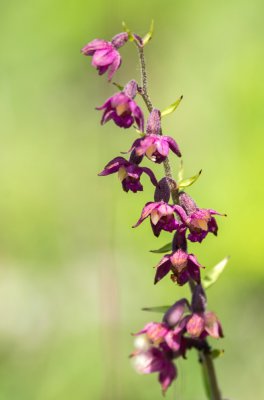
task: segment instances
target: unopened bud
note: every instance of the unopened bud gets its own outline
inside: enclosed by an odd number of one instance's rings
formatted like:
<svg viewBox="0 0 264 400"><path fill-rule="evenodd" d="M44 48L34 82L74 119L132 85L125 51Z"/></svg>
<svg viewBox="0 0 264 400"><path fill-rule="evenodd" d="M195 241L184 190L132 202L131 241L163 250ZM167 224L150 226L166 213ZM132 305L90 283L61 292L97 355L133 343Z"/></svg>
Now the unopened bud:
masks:
<svg viewBox="0 0 264 400"><path fill-rule="evenodd" d="M113 37L111 42L113 46L117 49L121 47L127 42L128 38L128 34L127 32L123 32L118 34Z"/></svg>
<svg viewBox="0 0 264 400"><path fill-rule="evenodd" d="M153 134L158 135L160 134L161 126L161 114L159 110L157 109L153 109L153 110L150 114L148 119L147 124L146 130L147 134Z"/></svg>
<svg viewBox="0 0 264 400"><path fill-rule="evenodd" d="M170 188L166 177L163 177L158 183L158 185L155 190L154 197L155 202L158 202L163 201L167 203L169 202L170 196Z"/></svg>
<svg viewBox="0 0 264 400"><path fill-rule="evenodd" d="M136 81L134 80L130 80L132 81L128 82L124 89L124 91L125 95L126 95L132 99L136 96L138 90L138 86Z"/></svg>
<svg viewBox="0 0 264 400"><path fill-rule="evenodd" d="M179 197L179 205L186 211L187 215L189 215L196 211L197 206L193 199L186 193L184 192L180 192Z"/></svg>

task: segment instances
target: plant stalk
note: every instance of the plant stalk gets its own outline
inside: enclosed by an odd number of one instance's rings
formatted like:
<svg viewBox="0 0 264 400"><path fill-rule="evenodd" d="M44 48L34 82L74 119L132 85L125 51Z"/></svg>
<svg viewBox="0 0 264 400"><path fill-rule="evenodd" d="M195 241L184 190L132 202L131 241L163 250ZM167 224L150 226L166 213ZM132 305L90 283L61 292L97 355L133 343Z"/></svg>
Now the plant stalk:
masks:
<svg viewBox="0 0 264 400"><path fill-rule="evenodd" d="M202 364L203 369L206 380L208 382L209 390L210 400L222 400L222 398L218 384L216 373L214 365L213 360L210 353L210 347L206 339L204 339L204 350L199 352L199 358ZM139 55L140 62L141 76L141 86L138 91L146 105L149 112L153 111L153 105L148 93L147 84L147 76L145 58L144 53L144 49L139 43L135 42L137 46ZM167 157L163 163L166 178L170 188L172 199L174 204L179 204L179 195L177 185L173 178L172 171L168 157ZM192 293L196 284L192 281L189 285ZM162 129L160 133L162 136Z"/></svg>

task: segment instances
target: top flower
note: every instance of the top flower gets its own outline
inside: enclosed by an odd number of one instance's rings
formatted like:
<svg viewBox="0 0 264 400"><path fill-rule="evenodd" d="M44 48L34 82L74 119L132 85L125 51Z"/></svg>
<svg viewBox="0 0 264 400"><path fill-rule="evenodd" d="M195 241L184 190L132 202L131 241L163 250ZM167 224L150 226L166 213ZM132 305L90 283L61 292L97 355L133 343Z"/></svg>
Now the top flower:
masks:
<svg viewBox="0 0 264 400"><path fill-rule="evenodd" d="M108 69L108 79L110 82L114 74L121 65L121 57L117 49L122 46L127 42L128 38L128 34L125 32L115 35L110 43L106 41L101 39L95 39L82 48L81 53L87 56L93 56L92 60L92 64L98 71L100 75L104 74Z"/></svg>

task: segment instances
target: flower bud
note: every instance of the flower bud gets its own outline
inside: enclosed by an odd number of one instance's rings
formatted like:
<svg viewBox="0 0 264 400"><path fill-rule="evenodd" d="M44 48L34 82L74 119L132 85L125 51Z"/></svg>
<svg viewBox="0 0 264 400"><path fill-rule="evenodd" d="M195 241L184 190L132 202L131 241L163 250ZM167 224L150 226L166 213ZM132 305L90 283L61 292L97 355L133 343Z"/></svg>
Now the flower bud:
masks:
<svg viewBox="0 0 264 400"><path fill-rule="evenodd" d="M150 114L148 119L147 124L146 130L147 134L153 134L158 135L160 134L161 126L161 114L159 110L157 109L153 109L153 110Z"/></svg>
<svg viewBox="0 0 264 400"><path fill-rule="evenodd" d="M176 231L176 232L173 239L172 244L172 248L173 252L177 251L177 250L181 249L186 252L187 250L187 244L186 235L185 237L186 230L184 229L185 230L180 230Z"/></svg>
<svg viewBox="0 0 264 400"><path fill-rule="evenodd" d="M111 41L113 46L117 49L121 47L127 42L128 38L128 34L127 32L123 32L114 36Z"/></svg>
<svg viewBox="0 0 264 400"><path fill-rule="evenodd" d="M184 192L180 192L179 197L179 205L186 211L187 215L189 215L196 211L197 207L195 202L194 201L188 194Z"/></svg>
<svg viewBox="0 0 264 400"><path fill-rule="evenodd" d="M132 99L134 99L137 93L138 87L137 82L135 80L131 80L131 81L127 83L124 89L124 91L125 95L126 95Z"/></svg>
<svg viewBox="0 0 264 400"><path fill-rule="evenodd" d="M158 202L163 201L167 203L169 202L170 196L170 188L166 177L163 177L158 183L158 185L155 190L154 197L155 202Z"/></svg>
<svg viewBox="0 0 264 400"><path fill-rule="evenodd" d="M201 285L197 284L195 287L192 298L192 311L195 313L201 313L205 312L207 303L206 295Z"/></svg>

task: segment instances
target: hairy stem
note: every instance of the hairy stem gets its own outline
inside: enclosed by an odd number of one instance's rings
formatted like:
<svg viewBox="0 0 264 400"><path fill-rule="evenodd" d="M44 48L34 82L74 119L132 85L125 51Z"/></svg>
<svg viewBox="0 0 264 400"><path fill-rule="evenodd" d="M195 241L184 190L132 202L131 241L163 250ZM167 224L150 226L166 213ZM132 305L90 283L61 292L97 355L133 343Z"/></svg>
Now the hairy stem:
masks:
<svg viewBox="0 0 264 400"><path fill-rule="evenodd" d="M139 90L139 92L143 99L146 105L149 112L151 112L154 108L149 96L147 88L147 77L145 60L144 51L143 47L137 44L139 55L141 70L141 87ZM165 174L168 184L170 188L171 194L174 204L178 204L179 202L178 190L177 185L173 178L172 172L169 160L167 157L163 163ZM160 134L162 135L162 130L160 130Z"/></svg>
<svg viewBox="0 0 264 400"><path fill-rule="evenodd" d="M206 339L203 339L204 344L203 349L199 353L205 376L208 383L210 396L210 400L222 400L221 394L219 388L215 369L214 365L213 360L210 353L210 347ZM147 84L147 76L145 59L144 52L144 48L140 44L136 42L138 50L140 62L141 74L141 87L139 88L139 92L143 99L149 112L153 111L153 105L148 93ZM163 163L166 178L170 188L172 199L174 204L179 204L179 195L177 185L173 178L171 166L168 158L167 157ZM194 281L190 281L190 287L192 293L194 291L195 285ZM160 133L162 136L162 129Z"/></svg>

